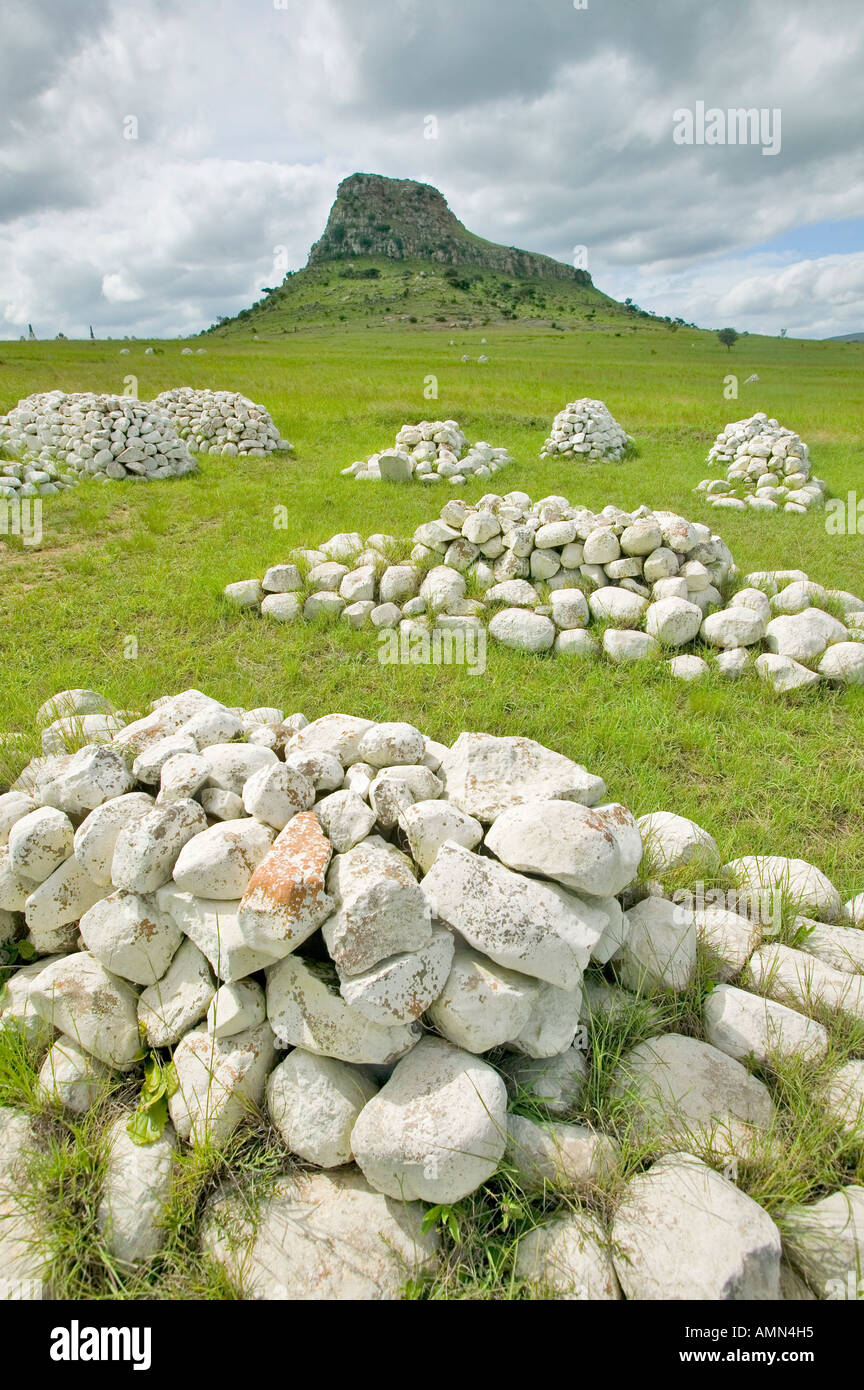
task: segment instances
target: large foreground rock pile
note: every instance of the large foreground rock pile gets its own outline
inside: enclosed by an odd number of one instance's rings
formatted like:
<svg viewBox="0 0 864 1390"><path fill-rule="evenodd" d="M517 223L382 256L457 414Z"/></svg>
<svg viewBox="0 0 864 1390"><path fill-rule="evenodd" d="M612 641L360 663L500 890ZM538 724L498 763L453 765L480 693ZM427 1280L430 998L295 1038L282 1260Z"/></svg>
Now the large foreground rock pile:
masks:
<svg viewBox="0 0 864 1390"><path fill-rule="evenodd" d="M438 1238L423 1228L423 1203L452 1204L491 1181L503 1162L529 1192L591 1197L600 1187L617 1194L612 1213L565 1206L520 1241L516 1276L556 1294L597 1298L779 1298L783 1253L822 1297L843 1258L864 1251L864 1214L854 1186L790 1212L784 1244L773 1220L733 1182L729 1160L769 1145L779 1100L747 1067L771 1071L781 1057L824 1058L833 1020L864 1020L860 898L845 904L827 876L803 860L743 857L722 870L743 887L782 888L815 923L799 950L762 937L761 919L672 903L659 882L639 886L639 867L656 877L686 862L720 873L720 853L710 833L670 812L635 818L588 769L528 739L463 732L449 748L411 726L334 713L311 721L273 708L233 709L190 689L129 722L92 691L65 691L42 710L46 750L0 799L0 943L27 942L29 962L12 971L0 1002L0 1027L21 1029L41 1056L40 1087L73 1114L88 1111L110 1075L135 1076L145 1049L174 1059L168 1125L146 1145L136 1143L121 1112L112 1130L98 1223L122 1266L149 1260L159 1248L178 1145L222 1142L256 1110L264 1110L286 1151L286 1170L256 1218L229 1189L210 1204L204 1247L252 1297L398 1297L407 1279L435 1269ZM718 984L706 995L699 1037L662 1031L624 1052L610 1082L629 1119L594 1128L580 1115L588 1074L586 1030L640 992L674 997L694 985L700 938ZM0 1110L0 1159L15 1181L0 1193L14 1219L23 1150L34 1143L24 1111ZM825 1114L853 1140L861 1133L862 1076L849 1066L831 1078ZM20 1221L0 1230L0 1277L21 1260ZM648 1159L625 1183L620 1145L634 1132ZM90 743L73 754L53 751L88 718ZM513 1100L528 1095L542 1121L527 1118ZM823 1236L840 1230L843 1240L825 1253Z"/></svg>
<svg viewBox="0 0 864 1390"><path fill-rule="evenodd" d="M446 480L457 486L465 482L468 477L489 477L512 461L505 447L494 447L482 440L468 447L467 438L456 421L446 420L403 425L396 436L395 447L374 454L366 461L360 460L342 470L343 474L361 480L409 481L413 479L427 484Z"/></svg>
<svg viewBox="0 0 864 1390"><path fill-rule="evenodd" d="M260 457L274 450L291 448L288 442L283 440L266 407L252 401L240 393L182 387L166 391L155 398L154 404L168 415L180 436L194 452L233 456Z"/></svg>
<svg viewBox="0 0 864 1390"><path fill-rule="evenodd" d="M196 470L197 464L166 413L154 404L140 401L132 397L54 391L33 395L23 400L7 415L0 417L0 447L20 458L29 480L43 495L68 481L91 476L100 481L131 478L144 481L182 475ZM4 476L15 486L9 473Z"/></svg>
<svg viewBox="0 0 864 1390"><path fill-rule="evenodd" d="M465 634L485 631L501 645L529 652L593 657L603 652L613 663L665 656L672 675L691 680L715 672L732 679L752 669L775 688L785 690L827 682L840 685L864 682L864 599L811 582L805 572L792 569L750 574L742 581L726 543L708 527L669 512L640 507L630 513L611 505L596 513L554 496L533 503L525 493L487 494L472 507L459 498L445 503L439 518L417 528L408 558L392 562L398 542L391 536L340 533L316 549L296 551L257 579L228 584L225 598L280 622L331 617L355 626L398 632L406 648L426 644L433 629Z"/></svg>
<svg viewBox="0 0 864 1390"><path fill-rule="evenodd" d="M761 411L749 418L727 424L718 436L708 455L708 461L726 465L725 478L702 480L695 490L704 492L714 507L740 511L748 509L764 512L806 513L810 508L824 506L825 485L811 473L809 449L799 436Z"/></svg>
<svg viewBox="0 0 864 1390"><path fill-rule="evenodd" d="M588 460L599 459L620 460L632 447L634 442L615 419L602 401L582 398L566 405L555 417L550 433L541 450L541 457L562 456L571 460L584 459Z"/></svg>

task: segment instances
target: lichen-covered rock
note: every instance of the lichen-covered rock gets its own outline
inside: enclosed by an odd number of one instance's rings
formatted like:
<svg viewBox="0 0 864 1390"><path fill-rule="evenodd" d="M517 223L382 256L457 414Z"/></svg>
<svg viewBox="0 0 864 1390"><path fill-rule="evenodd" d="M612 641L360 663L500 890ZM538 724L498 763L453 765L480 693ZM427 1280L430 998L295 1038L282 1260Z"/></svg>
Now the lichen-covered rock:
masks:
<svg viewBox="0 0 864 1390"><path fill-rule="evenodd" d="M648 896L624 914L625 925L622 944L619 951L621 980L624 987L638 992L655 990L676 992L686 989L695 976L697 960L697 935L694 914L686 907L663 898Z"/></svg>
<svg viewBox="0 0 864 1390"><path fill-rule="evenodd" d="M143 990L138 1000L138 1021L142 1034L151 1047L164 1047L176 1045L187 1032L204 1017L212 1000L215 990L211 969L207 959L190 938L184 938L165 975L151 986Z"/></svg>
<svg viewBox="0 0 864 1390"><path fill-rule="evenodd" d="M41 1146L31 1120L24 1110L9 1106L0 1106L0 1291L0 1298L21 1301L35 1301L50 1297L50 1263L46 1246L46 1233L41 1222L37 1221L38 1205L35 1212L29 1181L29 1165Z"/></svg>
<svg viewBox="0 0 864 1390"><path fill-rule="evenodd" d="M530 1188L543 1190L547 1185L554 1191L591 1190L611 1179L620 1165L620 1149L612 1139L583 1125L555 1123L541 1125L526 1117L512 1114L507 1118L508 1130L507 1156L523 1183Z"/></svg>
<svg viewBox="0 0 864 1390"><path fill-rule="evenodd" d="M29 1045L40 1049L48 1046L54 1035L54 1026L37 1010L33 996L34 988L38 976L50 966L63 959L63 955L53 955L19 967L8 979L0 996L0 1027L13 1028L23 1035Z"/></svg>
<svg viewBox="0 0 864 1390"><path fill-rule="evenodd" d="M656 812L638 818L637 823L643 842L645 861L644 867L650 874L659 874L695 860L703 864L707 870L719 867L720 857L716 842L710 834L688 818L669 812Z"/></svg>
<svg viewBox="0 0 864 1390"><path fill-rule="evenodd" d="M419 949L431 938L431 917L429 905L415 877L409 860L378 836L370 836L351 850L334 858L327 876L327 890L335 903L335 911L323 927L325 940L331 956L345 974L359 974L391 955Z"/></svg>
<svg viewBox="0 0 864 1390"><path fill-rule="evenodd" d="M416 1020L431 1007L441 994L450 973L454 950L454 937L446 928L433 924L432 935L428 943L417 950L394 955L358 975L340 975L340 992L348 1004L371 1021L386 1027Z"/></svg>
<svg viewBox="0 0 864 1390"><path fill-rule="evenodd" d="M252 874L241 900L237 916L237 930L253 953L258 953L269 963L294 950L330 917L334 908L334 899L327 890L326 877L333 850L313 812L303 812L294 816L279 834Z"/></svg>
<svg viewBox="0 0 864 1390"><path fill-rule="evenodd" d="M182 932L172 919L159 911L154 895L140 895L120 890L101 899L80 918L79 929L87 949L111 972L140 985L152 985L165 974L182 940Z"/></svg>
<svg viewBox="0 0 864 1390"><path fill-rule="evenodd" d="M617 1212L610 1237L615 1269L628 1300L677 1299L753 1301L776 1300L780 1295L781 1234L766 1212L731 1182L689 1153L673 1153L658 1160L648 1171L630 1180Z"/></svg>
<svg viewBox="0 0 864 1390"><path fill-rule="evenodd" d="M45 805L55 807L73 816L81 816L107 801L120 796L129 791L133 778L120 752L110 746L94 745L79 749L71 758L67 767L44 787L41 797Z"/></svg>
<svg viewBox="0 0 864 1390"><path fill-rule="evenodd" d="M39 1071L38 1081L40 1094L51 1103L58 1105L75 1114L85 1114L95 1103L105 1085L109 1072L107 1067L85 1051L71 1038L62 1036L49 1047Z"/></svg>
<svg viewBox="0 0 864 1390"><path fill-rule="evenodd" d="M207 1012L207 1027L218 1038L230 1037L262 1024L266 1017L266 999L263 989L253 978L220 985L211 1000Z"/></svg>
<svg viewBox="0 0 864 1390"><path fill-rule="evenodd" d="M217 1039L205 1028L196 1028L185 1034L174 1053L177 1088L169 1098L169 1113L178 1136L197 1145L223 1143L244 1119L254 1114L261 1104L266 1080L275 1059L274 1037L269 1022L226 1039Z"/></svg>
<svg viewBox="0 0 864 1390"><path fill-rule="evenodd" d="M224 901L202 898L179 890L171 883L157 891L156 898L160 910L172 918L185 934L189 937L208 960L218 978L226 982L241 979L272 962L274 953L250 947L238 928L239 901Z"/></svg>
<svg viewBox="0 0 864 1390"><path fill-rule="evenodd" d="M776 943L770 943L759 948L751 957L747 967L747 982L771 998L807 1012L828 1009L855 1023L864 1021L864 977L835 969L805 952Z"/></svg>
<svg viewBox="0 0 864 1390"><path fill-rule="evenodd" d="M764 1065L797 1056L810 1061L819 1061L826 1055L829 1044L829 1034L821 1024L783 1005L726 984L719 984L707 995L704 1006L705 1033L708 1043L740 1061L752 1058L758 1064Z"/></svg>
<svg viewBox="0 0 864 1390"><path fill-rule="evenodd" d="M686 1143L722 1156L742 1151L771 1125L775 1109L767 1086L748 1073L742 1064L705 1042L675 1033L666 1033L638 1044L621 1059L614 1079L614 1093L632 1108L632 1133L655 1145Z"/></svg>
<svg viewBox="0 0 864 1390"><path fill-rule="evenodd" d="M282 763L274 763L260 768L247 779L243 786L242 796L244 806L248 815L259 819L280 832L298 812L308 811L315 802L315 787L309 778Z"/></svg>
<svg viewBox="0 0 864 1390"><path fill-rule="evenodd" d="M501 967L468 946L461 945L456 948L450 972L438 996L428 1009L429 1020L443 1037L468 1052L480 1054L517 1037L530 1020L538 988L537 981Z"/></svg>
<svg viewBox="0 0 864 1390"><path fill-rule="evenodd" d="M519 1239L515 1271L518 1278L537 1288L541 1296L565 1300L614 1301L622 1297L609 1249L608 1239L596 1219L586 1211L567 1213L531 1230Z"/></svg>
<svg viewBox="0 0 864 1390"><path fill-rule="evenodd" d="M122 830L152 811L155 803L153 797L143 792L130 792L104 802L89 813L74 832L74 856L92 881L102 887L110 887L112 882L112 864L116 842Z"/></svg>
<svg viewBox="0 0 864 1390"><path fill-rule="evenodd" d="M416 1044L421 1032L418 1023L383 1025L372 1021L342 997L336 972L331 965L307 960L295 955L288 955L267 972L267 1013L278 1043L282 1047L293 1046L351 1063L384 1064L394 1061Z"/></svg>
<svg viewBox="0 0 864 1390"><path fill-rule="evenodd" d="M864 1186L849 1185L810 1204L791 1207L784 1212L782 1224L784 1248L788 1257L820 1298L844 1299L857 1297L864 1254Z"/></svg>
<svg viewBox="0 0 864 1390"><path fill-rule="evenodd" d="M860 1144L864 1139L864 1060L851 1059L838 1068L832 1077L826 1092L826 1107L833 1120L837 1123L845 1135Z"/></svg>
<svg viewBox="0 0 864 1390"><path fill-rule="evenodd" d="M358 1067L296 1047L268 1078L266 1093L269 1116L287 1148L299 1157L320 1167L330 1168L349 1163L352 1159L351 1133L362 1108L376 1093L377 1087Z"/></svg>
<svg viewBox="0 0 864 1390"><path fill-rule="evenodd" d="M355 1168L332 1173L303 1173L279 1179L273 1192L265 1198L256 1221L251 1220L248 1199L225 1192L212 1201L205 1219L203 1244L244 1298L260 1301L384 1301L402 1299L406 1284L433 1268L439 1243L435 1232L424 1232L422 1205L392 1200L374 1191Z"/></svg>
<svg viewBox="0 0 864 1390"><path fill-rule="evenodd" d="M566 990L579 985L592 948L608 925L608 915L558 886L525 877L449 841L443 846L421 886L436 916L461 934L476 949L502 967L541 979Z"/></svg>
<svg viewBox="0 0 864 1390"><path fill-rule="evenodd" d="M137 1024L137 994L130 984L111 974L92 954L81 952L58 959L35 976L30 986L30 1002L42 1018L78 1043L86 1051L110 1067L124 1071L133 1065L141 1048Z"/></svg>
<svg viewBox="0 0 864 1390"><path fill-rule="evenodd" d="M173 869L173 879L179 891L219 901L233 901L243 896L256 869L272 845L275 831L252 816L217 824L202 831L186 842L180 851Z"/></svg>
<svg viewBox="0 0 864 1390"><path fill-rule="evenodd" d="M167 1125L159 1136L146 1145L134 1143L127 1130L129 1115L123 1112L111 1127L108 1136L108 1151L102 1197L97 1210L97 1223L109 1250L119 1264L132 1267L152 1260L167 1239L166 1212L171 1193L176 1143L172 1125Z"/></svg>
<svg viewBox="0 0 864 1390"><path fill-rule="evenodd" d="M694 915L698 939L709 957L711 974L720 982L727 982L739 974L759 942L761 931L759 923L728 908L718 905L697 906Z"/></svg>
<svg viewBox="0 0 864 1390"><path fill-rule="evenodd" d="M602 779L591 775L580 765L532 740L519 737L496 737L480 733L462 733L443 758L441 769L445 782L447 799L460 810L484 823L490 823L511 806L544 800L568 800L592 806L601 801L606 789Z"/></svg>
<svg viewBox="0 0 864 1390"><path fill-rule="evenodd" d="M39 953L50 953L71 949L76 935L73 925L104 896L104 889L91 880L74 855L69 858L33 890L24 902L24 912L31 943Z"/></svg>
<svg viewBox="0 0 864 1390"><path fill-rule="evenodd" d="M727 863L723 868L743 889L755 891L766 888L781 892L795 903L799 911L829 923L837 921L842 917L843 907L841 895L822 871L803 859L774 856L746 856Z"/></svg>
<svg viewBox="0 0 864 1390"><path fill-rule="evenodd" d="M568 889L596 897L608 897L620 892L632 881L642 856L642 843L636 822L626 807L617 804L589 807L570 801L548 800L511 807L499 815L486 835L485 846L510 868L553 879Z"/></svg>
<svg viewBox="0 0 864 1390"><path fill-rule="evenodd" d="M552 1057L564 1052L571 1047L579 1029L583 995L582 986L567 990L536 980L531 1014L519 1032L507 1040L509 1047L537 1059Z"/></svg>
<svg viewBox="0 0 864 1390"><path fill-rule="evenodd" d="M57 870L72 853L74 834L72 822L64 812L49 806L43 806L31 812L13 824L8 833L9 866L13 873L30 881L34 886L41 883Z"/></svg>
<svg viewBox="0 0 864 1390"><path fill-rule="evenodd" d="M112 861L111 880L115 887L138 893L151 893L170 881L175 863L184 845L195 836L207 830L207 821L203 809L196 801L188 799L157 806L151 811L120 830L116 838Z"/></svg>
<svg viewBox="0 0 864 1390"><path fill-rule="evenodd" d="M315 813L335 853L343 853L351 849L370 834L375 824L375 814L367 803L353 790L346 788L335 791L321 799L315 806Z"/></svg>
<svg viewBox="0 0 864 1390"><path fill-rule="evenodd" d="M864 931L845 925L824 924L805 917L798 917L795 922L795 927L803 930L799 941L800 949L836 969L852 974L864 973Z"/></svg>
<svg viewBox="0 0 864 1390"><path fill-rule="evenodd" d="M363 1108L350 1138L355 1159L373 1188L403 1202L418 1198L435 1203L454 1203L476 1189L494 1173L506 1147L506 1087L496 1072L484 1062L441 1039L426 1037L397 1065L385 1087Z"/></svg>

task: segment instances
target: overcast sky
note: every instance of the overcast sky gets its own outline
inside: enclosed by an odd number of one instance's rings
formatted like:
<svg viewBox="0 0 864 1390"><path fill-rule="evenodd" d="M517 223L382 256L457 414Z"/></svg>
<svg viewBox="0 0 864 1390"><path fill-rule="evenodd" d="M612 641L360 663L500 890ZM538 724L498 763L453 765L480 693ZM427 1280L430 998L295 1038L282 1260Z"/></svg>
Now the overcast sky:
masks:
<svg viewBox="0 0 864 1390"><path fill-rule="evenodd" d="M864 330L864 63L864 4L855 0L589 0L585 9L556 0L1 0L0 43L0 337L15 338L32 322L38 337L85 334L176 336L238 311L282 278L273 261L284 247L289 268L300 267L322 229L339 180L357 170L421 179L439 187L460 219L480 236L569 260L584 245L596 285L615 296L704 325L813 337ZM681 145L673 140L674 112L709 107L780 110L780 152L763 155L760 145ZM437 139L425 139L429 115L437 119Z"/></svg>

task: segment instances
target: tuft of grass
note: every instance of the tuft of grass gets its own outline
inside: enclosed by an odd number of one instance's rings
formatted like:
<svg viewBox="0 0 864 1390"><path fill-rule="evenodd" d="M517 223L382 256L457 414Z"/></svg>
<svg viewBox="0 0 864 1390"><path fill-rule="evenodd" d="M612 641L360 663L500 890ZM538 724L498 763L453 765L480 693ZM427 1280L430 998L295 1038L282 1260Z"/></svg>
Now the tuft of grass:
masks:
<svg viewBox="0 0 864 1390"><path fill-rule="evenodd" d="M769 1066L755 1072L769 1087L777 1108L773 1125L756 1139L736 1166L735 1179L740 1188L765 1208L782 1228L784 1211L797 1204L813 1202L849 1183L860 1183L864 1177L864 1152L859 1144L845 1136L826 1109L825 1092L833 1074L850 1057L850 1039L836 1034L825 1059L815 1064L799 1057L771 1057Z"/></svg>

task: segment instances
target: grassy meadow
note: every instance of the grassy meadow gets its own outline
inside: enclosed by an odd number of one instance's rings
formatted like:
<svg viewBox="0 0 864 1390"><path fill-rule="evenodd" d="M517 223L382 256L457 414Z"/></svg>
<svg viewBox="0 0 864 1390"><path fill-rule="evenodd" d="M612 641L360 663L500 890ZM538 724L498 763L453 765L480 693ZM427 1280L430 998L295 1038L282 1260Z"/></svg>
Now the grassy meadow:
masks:
<svg viewBox="0 0 864 1390"><path fill-rule="evenodd" d="M56 342L0 344L0 411L32 392L54 388L121 392L132 374L142 400L178 384L239 390L266 405L295 452L250 460L203 457L198 476L159 484L92 483L44 501L40 545L0 535L0 730L17 736L0 745L2 785L40 748L33 718L38 704L61 687L92 686L126 709L143 710L153 698L194 685L232 705L274 704L312 718L334 710L411 722L446 743L464 729L531 736L585 764L637 815L664 808L690 816L714 834L724 858L762 851L804 857L824 869L846 897L864 889L864 689L777 697L756 680L684 686L656 664L623 667L514 653L489 643L485 676L460 668L380 665L375 637L333 625L280 626L228 608L220 593L229 581L258 576L295 546L319 543L340 529L408 536L454 493L449 486L362 484L340 477L340 468L390 442L402 422L437 416L457 418L469 437L506 445L517 462L494 480L497 490L562 495L590 506L650 504L715 524L743 569L798 566L823 583L864 594L864 537L826 535L823 515L762 517L713 511L691 488L707 473L703 457L722 424L762 408L801 433L833 495L844 496L864 479L861 421L864 345L744 338L728 353L711 333L613 325L602 331L531 328L312 330L264 341L233 334L192 340L207 353L183 358L179 342L144 344ZM200 1252L200 1215L220 1183L261 1192L290 1161L262 1115L221 1150L185 1152L178 1161L164 1250L134 1275L117 1266L96 1223L109 1123L119 1105L134 1103L139 1076L108 1084L87 1117L70 1117L47 1104L36 1083L35 1059L9 1031L0 1034L0 1103L23 1105L35 1119L41 1143L27 1190L34 1238L48 1252L54 1296L69 1299L227 1299L239 1294ZM434 1280L406 1286L410 1299L502 1299L544 1296L515 1276L519 1238L561 1208L585 1206L603 1221L611 1215L627 1177L644 1166L651 1144L632 1138L631 1115L609 1085L623 1053L661 1028L701 1035L701 1008L714 972L703 956L692 988L662 1003L639 998L613 1018L595 1018L589 1029L590 1086L575 1119L616 1136L622 1147L622 1170L579 1198L553 1187L528 1192L506 1163L481 1191L426 1218L441 1225L442 1265ZM785 1208L863 1179L862 1156L827 1118L819 1097L834 1068L864 1051L861 1031L827 1019L833 1036L828 1058L813 1065L781 1063L759 1070L778 1103L776 1124L741 1166L736 1179L782 1225ZM552 417L565 401L585 395L601 398L637 441L637 454L621 464L563 465L537 457ZM723 398L729 372L741 382L737 401ZM459 490L469 501L487 490L480 480ZM792 913L780 939L796 940ZM519 1097L515 1107L532 1116L537 1107Z"/></svg>
<svg viewBox="0 0 864 1390"><path fill-rule="evenodd" d="M588 765L636 813L672 808L711 829L727 856L767 851L810 858L850 894L864 887L862 691L778 697L754 680L687 687L654 667L621 668L512 653L490 644L485 677L461 667L382 667L374 637L335 626L278 626L229 609L219 595L226 582L259 575L296 545L320 542L337 530L384 531L402 538L439 511L450 486L362 484L340 476L340 468L391 442L401 422L422 418L455 417L470 437L508 446L516 462L495 480L497 489L559 494L593 507L647 503L715 524L743 569L795 566L824 583L864 595L864 535L826 535L823 515L755 517L715 511L690 490L707 472L703 457L722 424L762 408L802 434L830 491L843 497L864 476L861 420L864 345L742 337L730 353L710 333L650 327L565 333L535 329L311 331L272 341L200 338L207 355L182 357L180 342L164 342L148 357L143 343L95 342L6 343L0 346L0 410L37 389L120 391L132 373L142 400L176 384L241 390L267 406L296 452L247 461L203 456L197 477L151 485L93 483L44 501L41 545L0 536L0 728L25 735L6 747L7 776L36 748L32 717L39 703L57 689L81 684L104 691L122 708L140 709L155 697L193 684L232 704L270 703L313 717L335 709L413 722L448 743L464 728L530 735ZM624 463L563 467L537 456L552 416L566 400L582 395L602 398L637 441L638 454ZM739 399L724 399L724 377L738 377ZM459 490L470 501L484 490L482 479ZM423 397L435 377L438 400Z"/></svg>

